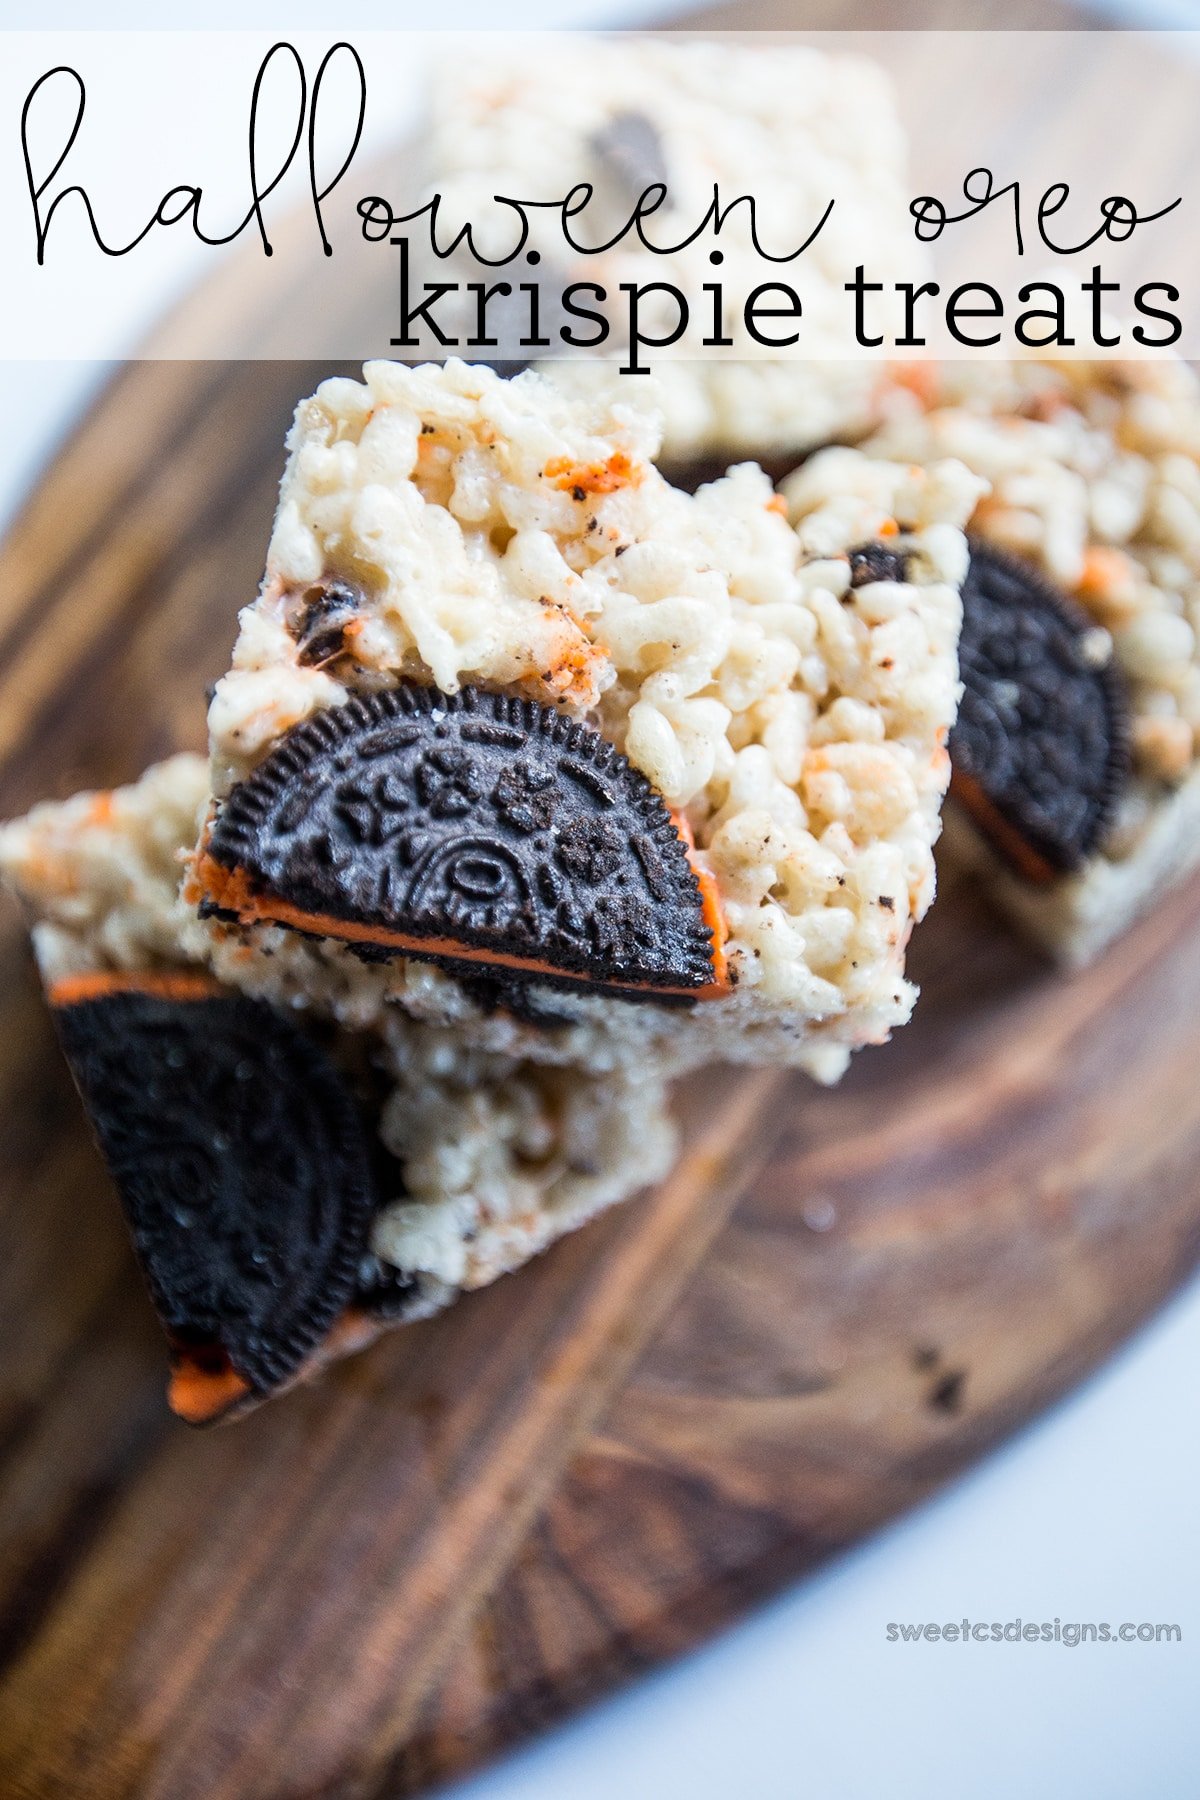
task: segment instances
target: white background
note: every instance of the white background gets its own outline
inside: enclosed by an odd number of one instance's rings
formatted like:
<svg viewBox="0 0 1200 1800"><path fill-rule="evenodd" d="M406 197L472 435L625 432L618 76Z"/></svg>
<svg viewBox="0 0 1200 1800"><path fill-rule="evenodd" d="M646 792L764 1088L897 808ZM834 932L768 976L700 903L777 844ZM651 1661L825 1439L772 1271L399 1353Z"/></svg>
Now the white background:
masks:
<svg viewBox="0 0 1200 1800"><path fill-rule="evenodd" d="M923 1800L1061 1800L1186 1800L1200 1793L1200 1424L1200 1290L1193 1286L1097 1379L955 1488L700 1653L620 1696L467 1785L472 1800L714 1800L735 1795L760 1800ZM6 431L0 437L0 526L105 371L94 364L0 365ZM885 1639L888 1621L955 1621L1148 1620L1181 1624L1181 1644L891 1644ZM393 29L406 25L404 2L207 0L171 9L172 23L190 28ZM509 0L501 20L493 0L454 0L438 9L442 26L534 29L638 22L645 14L629 3ZM16 28L90 28L99 22L94 0L8 1L4 22ZM1200 10L1188 0L1105 1L1105 10L1128 24L1198 25ZM145 0L107 0L104 24L129 29L161 25L163 10ZM151 321L179 278L167 261L144 292L145 320L130 320L131 335Z"/></svg>

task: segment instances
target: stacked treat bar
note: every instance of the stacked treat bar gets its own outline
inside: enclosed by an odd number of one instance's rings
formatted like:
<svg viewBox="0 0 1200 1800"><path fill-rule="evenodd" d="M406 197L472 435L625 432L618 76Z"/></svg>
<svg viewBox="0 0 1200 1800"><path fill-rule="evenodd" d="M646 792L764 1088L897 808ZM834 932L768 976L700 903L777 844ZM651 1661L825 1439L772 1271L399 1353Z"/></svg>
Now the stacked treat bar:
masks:
<svg viewBox="0 0 1200 1800"><path fill-rule="evenodd" d="M1191 367L1175 362L1105 363L1032 361L1021 364L966 364L930 372L920 401L899 386L888 398L889 422L863 447L869 455L958 458L989 484L970 521L974 571L965 589L963 672L967 690L959 726L955 785L965 822L947 836L950 853L982 861L997 901L1064 961L1084 963L1200 859L1200 386Z"/></svg>
<svg viewBox="0 0 1200 1800"><path fill-rule="evenodd" d="M1193 370L1178 362L968 361L938 369L841 360L836 321L845 317L844 278L869 243L874 276L925 279L908 217L904 138L890 88L876 64L778 44L765 53L731 38L717 42L554 42L533 58L499 50L446 67L433 89L426 155L426 187L441 194L452 221L495 219L496 193L551 201L581 183L592 191L577 240L602 244L628 220L640 194L666 190L647 227L650 242L682 241L713 196L754 195L775 247L802 242L829 193L838 199L819 236L785 273L804 287L806 360L755 357L734 310L722 315L728 345L690 362L678 347L654 357L657 402L664 418L663 465L688 486L746 455L779 478L819 445L856 444L870 457L921 464L951 458L987 484L972 515L973 572L964 589L963 708L955 740L955 783L945 855L981 867L998 906L1066 963L1085 962L1200 859L1200 779L1195 773L1200 715L1200 392ZM555 274L589 273L615 294L621 281L653 281L660 261L628 230L611 250ZM747 214L734 207L719 236L731 294L770 274L755 253ZM613 378L609 368L554 362L554 379L568 391ZM700 240L670 264L693 290L704 280ZM534 209L542 260L564 253ZM785 485L805 505L809 472Z"/></svg>
<svg viewBox="0 0 1200 1800"><path fill-rule="evenodd" d="M928 472L839 451L805 469L792 523L762 473L748 466L690 496L672 488L656 469L654 419L619 399L567 397L532 373L510 381L454 362L439 368L369 364L364 383L328 382L299 410L261 597L243 612L232 664L210 707L214 809L188 891L201 908L251 934L271 919L317 932L332 996L344 982L494 1049L606 1069L637 1056L677 1070L711 1058L787 1060L833 1077L857 1044L880 1041L911 1012L903 946L932 897L933 856L954 706L964 521L983 487L956 464ZM287 957L260 972L269 996L286 994Z"/></svg>
<svg viewBox="0 0 1200 1800"><path fill-rule="evenodd" d="M505 378L484 366L367 364L362 381L329 380L298 408L261 590L240 613L235 651L208 709L210 758L176 757L128 788L41 807L0 832L0 871L31 913L39 968L172 1347L172 1405L194 1423L243 1411L393 1323L423 1315L512 1268L670 1167L669 1079L709 1060L790 1063L827 1082L911 1015L907 942L931 904L942 801L952 787L951 851L982 867L999 901L1069 960L1086 958L1200 855L1200 406L1192 375L1176 365L968 365L883 379L865 364L721 362L665 366L661 384L552 369ZM654 45L571 52L535 82L518 67L458 68L434 104L433 176L464 205L550 163L616 206L652 178L688 197L689 167L732 185L766 156L850 192L853 229L886 234L900 188L900 133L876 72L832 73L815 55ZM662 470L695 455L747 460L707 483L676 485Z"/></svg>

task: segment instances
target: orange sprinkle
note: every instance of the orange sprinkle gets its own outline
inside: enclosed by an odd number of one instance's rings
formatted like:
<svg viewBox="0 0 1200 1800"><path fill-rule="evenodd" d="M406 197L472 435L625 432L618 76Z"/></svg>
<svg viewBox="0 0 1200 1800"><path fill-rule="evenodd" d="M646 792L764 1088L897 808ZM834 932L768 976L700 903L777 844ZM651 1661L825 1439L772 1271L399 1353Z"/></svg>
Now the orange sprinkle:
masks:
<svg viewBox="0 0 1200 1800"><path fill-rule="evenodd" d="M889 517L884 520L879 529L879 537L890 537L898 534L899 528L897 521L893 518Z"/></svg>
<svg viewBox="0 0 1200 1800"><path fill-rule="evenodd" d="M1108 546L1093 546L1084 553L1082 572L1077 589L1083 595L1104 596L1127 583L1132 573L1131 561L1122 550Z"/></svg>
<svg viewBox="0 0 1200 1800"><path fill-rule="evenodd" d="M978 526L1002 516L1007 512L1007 504L994 493L983 495L977 503L971 516L971 524Z"/></svg>
<svg viewBox="0 0 1200 1800"><path fill-rule="evenodd" d="M786 519L788 511L787 502L782 494L774 493L766 503L766 510L776 513Z"/></svg>
<svg viewBox="0 0 1200 1800"><path fill-rule="evenodd" d="M1069 397L1063 392L1055 390L1048 390L1031 397L1022 409L1027 417L1035 421L1044 422L1050 421L1071 404Z"/></svg>
<svg viewBox="0 0 1200 1800"><path fill-rule="evenodd" d="M573 493L577 499L610 493L624 486L640 484L643 469L632 461L627 452L617 451L603 463L576 464L566 457L554 458L543 468L542 475L560 490Z"/></svg>
<svg viewBox="0 0 1200 1800"><path fill-rule="evenodd" d="M596 683L596 667L604 660L607 653L599 646L591 643L579 635L578 628L574 626L573 634L548 670L531 674L522 678L519 684L536 694L547 691L559 699L565 699L587 704L593 696Z"/></svg>
<svg viewBox="0 0 1200 1800"><path fill-rule="evenodd" d="M884 393L889 387L907 389L926 407L933 406L937 397L937 378L934 363L927 361L906 360L887 365L881 388Z"/></svg>

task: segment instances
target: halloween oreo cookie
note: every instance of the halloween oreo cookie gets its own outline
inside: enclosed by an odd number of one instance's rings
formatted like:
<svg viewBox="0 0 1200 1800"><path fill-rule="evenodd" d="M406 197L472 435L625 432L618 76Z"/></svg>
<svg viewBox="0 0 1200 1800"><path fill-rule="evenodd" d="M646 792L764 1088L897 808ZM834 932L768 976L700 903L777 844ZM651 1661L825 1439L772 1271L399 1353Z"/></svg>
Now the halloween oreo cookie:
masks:
<svg viewBox="0 0 1200 1800"><path fill-rule="evenodd" d="M375 1199L366 1138L353 1095L322 1050L282 1015L264 1004L223 993L202 977L185 974L134 977L109 975L68 979L49 991L63 1047L123 1203L134 1244L175 1361L169 1395L172 1408L191 1423L205 1423L249 1405L290 1382L357 1295Z"/></svg>
<svg viewBox="0 0 1200 1800"><path fill-rule="evenodd" d="M196 866L197 889L205 910L246 924L266 920L350 942L368 956L395 951L470 972L576 988L580 983L633 998L688 1000L724 991L716 901L690 860L688 843L660 797L620 753L590 728L547 706L468 688L455 695L408 683L320 713L294 728L223 804Z"/></svg>
<svg viewBox="0 0 1200 1800"><path fill-rule="evenodd" d="M1041 884L1080 868L1101 843L1128 770L1127 706L1122 680L1092 622L1030 563L975 540L962 596L964 619L959 651L963 695L951 742L952 790L999 853L1028 880Z"/></svg>

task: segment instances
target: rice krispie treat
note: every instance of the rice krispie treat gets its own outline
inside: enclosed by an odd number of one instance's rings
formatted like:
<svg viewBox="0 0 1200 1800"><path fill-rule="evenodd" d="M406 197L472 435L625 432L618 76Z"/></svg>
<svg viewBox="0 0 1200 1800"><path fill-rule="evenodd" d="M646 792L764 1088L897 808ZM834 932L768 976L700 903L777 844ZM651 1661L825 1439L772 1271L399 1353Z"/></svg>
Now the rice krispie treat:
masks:
<svg viewBox="0 0 1200 1800"><path fill-rule="evenodd" d="M957 462L924 470L839 450L812 459L793 488L794 525L763 472L746 464L692 496L672 488L655 468L656 419L613 393L580 399L531 371L507 382L485 367L368 364L362 381L330 380L298 408L264 580L210 707L213 801L186 895L233 932L273 930L276 955L223 973L271 999L300 995L335 1015L368 1022L397 1007L485 1049L564 1064L681 1069L711 1059L791 1061L831 1080L857 1045L882 1041L912 1010L904 947L933 896L933 856L957 694L956 651L966 547L961 528L983 487Z"/></svg>
<svg viewBox="0 0 1200 1800"><path fill-rule="evenodd" d="M1200 386L1191 367L1177 362L1031 362L955 365L937 371L927 410L907 391L891 397L892 420L868 445L874 453L918 459L958 458L990 484L972 516L973 568L964 592L963 674L967 689L954 742L955 787L974 830L956 824L949 847L978 858L985 845L999 897L1036 936L1070 964L1087 960L1200 859Z"/></svg>
<svg viewBox="0 0 1200 1800"><path fill-rule="evenodd" d="M0 874L30 912L37 961L69 1060L118 1188L149 1286L172 1348L171 1405L193 1424L239 1412L395 1324L428 1314L521 1263L607 1206L666 1173L675 1140L662 1084L647 1072L601 1079L476 1052L392 1013L376 1031L333 1030L312 1011L240 997L227 977L271 960L274 946L203 923L178 895L182 865L208 801L205 760L181 755L149 771L134 786L37 807L27 818L0 828Z"/></svg>
<svg viewBox="0 0 1200 1800"><path fill-rule="evenodd" d="M445 243L469 221L482 254L495 258L514 240L514 214L493 197L555 203L587 183L592 197L570 221L571 244L553 207L531 210L529 242L541 266L497 269L456 261L421 270L434 280L508 277L515 294L487 314L498 347L473 355L536 361L539 351L521 347L526 309L519 284L538 281L544 358L571 356L557 334L563 324L588 342L594 329L563 313L559 297L567 283L592 282L606 290L607 303L585 293L580 303L606 314L613 333L605 344L552 367L562 382L601 383L628 358L624 285L647 289L637 313L648 344L667 339L680 322L677 301L652 287L667 280L687 295L691 314L686 335L667 349L646 348L636 365L654 367L664 414L663 456L671 466L744 455L783 472L811 447L864 434L875 417L881 366L855 350L845 284L865 260L878 281L927 278L926 252L913 236L907 208L906 145L889 78L879 62L775 42L758 47L744 41L559 36L537 50L490 41L485 51L449 59L434 73L425 148L426 191L440 196L439 229ZM750 336L743 311L747 295L771 282L786 282L803 302L803 343L781 357ZM651 244L673 247L669 259L644 247L626 225L641 195L659 182L667 194L642 227ZM473 328L476 299L467 294L453 323L462 343ZM717 238L696 231L715 203L730 210ZM757 252L745 196L752 197L758 244L776 258L808 245L793 261L772 261ZM713 343L711 288L720 280L721 345ZM770 340L797 326L773 319L757 327ZM620 386L635 389L642 377L623 375ZM587 256L573 246L613 245Z"/></svg>

